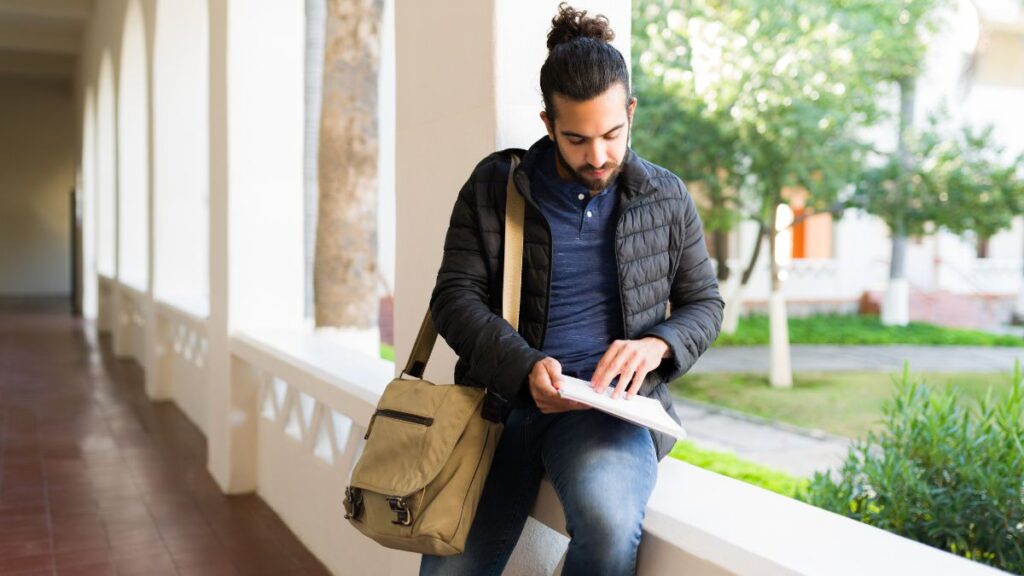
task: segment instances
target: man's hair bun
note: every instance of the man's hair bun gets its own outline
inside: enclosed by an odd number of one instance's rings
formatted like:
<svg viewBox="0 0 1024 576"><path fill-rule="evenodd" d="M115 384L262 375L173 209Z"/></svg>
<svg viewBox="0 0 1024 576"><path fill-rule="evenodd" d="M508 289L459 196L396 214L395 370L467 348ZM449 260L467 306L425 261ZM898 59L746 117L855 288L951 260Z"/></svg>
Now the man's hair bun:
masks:
<svg viewBox="0 0 1024 576"><path fill-rule="evenodd" d="M577 10L563 2L559 6L557 15L552 19L552 27L548 34L547 45L549 52L554 50L557 46L571 41L578 38L591 38L599 41L610 42L614 39L614 33L611 29L608 19L603 14L588 18L586 10Z"/></svg>

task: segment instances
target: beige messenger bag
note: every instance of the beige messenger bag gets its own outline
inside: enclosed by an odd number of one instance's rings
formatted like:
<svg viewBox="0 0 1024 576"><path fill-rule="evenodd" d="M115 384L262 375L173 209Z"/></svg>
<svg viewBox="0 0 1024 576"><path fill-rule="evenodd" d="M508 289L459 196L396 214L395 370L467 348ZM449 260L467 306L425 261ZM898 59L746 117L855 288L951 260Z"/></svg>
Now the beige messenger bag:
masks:
<svg viewBox="0 0 1024 576"><path fill-rule="evenodd" d="M421 378L438 335L428 311L402 375L388 384L367 427L365 448L353 471L344 502L346 518L361 532L386 547L433 555L455 555L464 551L467 538L503 426L480 417L484 388L455 385L436 385ZM503 316L516 330L518 325L522 265L524 204L511 179L519 159L513 155L507 190L504 263Z"/></svg>

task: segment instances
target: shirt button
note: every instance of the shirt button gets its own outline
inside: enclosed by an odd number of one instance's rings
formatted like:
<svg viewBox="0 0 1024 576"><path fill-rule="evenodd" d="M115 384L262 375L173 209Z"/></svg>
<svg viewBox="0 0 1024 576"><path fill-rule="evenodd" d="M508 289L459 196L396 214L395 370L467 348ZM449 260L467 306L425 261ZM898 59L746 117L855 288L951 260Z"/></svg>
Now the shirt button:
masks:
<svg viewBox="0 0 1024 576"><path fill-rule="evenodd" d="M588 210L586 213L587 218L592 217L592 211Z"/></svg>
<svg viewBox="0 0 1024 576"><path fill-rule="evenodd" d="M585 195L581 193L581 194L578 195L578 199L581 200L583 200L585 197Z"/></svg>

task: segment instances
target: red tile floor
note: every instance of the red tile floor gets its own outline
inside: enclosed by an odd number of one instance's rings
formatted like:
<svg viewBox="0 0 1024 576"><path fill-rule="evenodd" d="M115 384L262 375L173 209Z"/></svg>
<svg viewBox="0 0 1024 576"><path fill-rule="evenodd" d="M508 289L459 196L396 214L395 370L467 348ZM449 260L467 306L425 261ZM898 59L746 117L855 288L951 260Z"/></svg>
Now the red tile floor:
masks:
<svg viewBox="0 0 1024 576"><path fill-rule="evenodd" d="M317 575L329 573L257 495L224 496L205 469L205 440L197 428L170 402L151 403L144 393L142 369L133 361L113 359L108 338L95 339L93 330L71 316L61 302L2 300L0 304L0 575L48 576L139 575Z"/></svg>

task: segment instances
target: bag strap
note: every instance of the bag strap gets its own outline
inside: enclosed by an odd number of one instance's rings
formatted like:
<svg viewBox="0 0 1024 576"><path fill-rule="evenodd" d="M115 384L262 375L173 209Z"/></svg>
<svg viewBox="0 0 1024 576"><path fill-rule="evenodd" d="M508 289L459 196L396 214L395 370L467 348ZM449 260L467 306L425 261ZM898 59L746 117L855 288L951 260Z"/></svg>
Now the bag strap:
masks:
<svg viewBox="0 0 1024 576"><path fill-rule="evenodd" d="M516 188L514 181L514 175L519 163L519 157L513 152L506 191L506 204L502 306L502 316L514 329L518 331L521 297L521 282L524 235L525 201ZM437 333L428 309L420 328L405 368L402 373L418 379L422 377L437 338Z"/></svg>
<svg viewBox="0 0 1024 576"><path fill-rule="evenodd" d="M513 181L513 176L519 163L519 158L513 153L506 194L506 208L504 244L504 259L502 305L502 316L511 325L514 331L518 331L519 325L524 238L525 203L523 198L518 192Z"/></svg>

